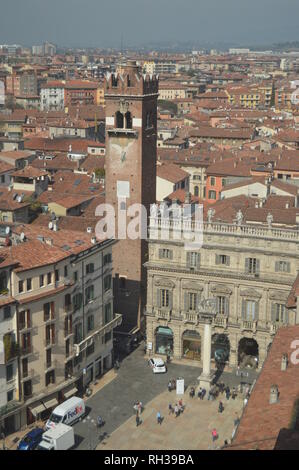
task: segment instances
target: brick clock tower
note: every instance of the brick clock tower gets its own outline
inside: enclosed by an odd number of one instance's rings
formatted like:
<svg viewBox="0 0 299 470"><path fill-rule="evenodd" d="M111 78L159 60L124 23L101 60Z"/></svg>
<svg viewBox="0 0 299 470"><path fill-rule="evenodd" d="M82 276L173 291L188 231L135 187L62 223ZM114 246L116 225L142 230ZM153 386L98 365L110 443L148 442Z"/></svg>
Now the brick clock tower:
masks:
<svg viewBox="0 0 299 470"><path fill-rule="evenodd" d="M132 204L143 204L149 216L150 205L156 202L157 105L158 91L158 80L156 76L143 75L134 61L130 60L119 68L119 73L109 74L105 78L106 128L106 180L105 184L106 192L106 202L114 206L115 216L115 237L119 240L113 248L114 286L114 300L115 310L123 315L122 329L127 332L143 327L143 312L146 302L146 271L143 265L147 260L148 247L146 239L132 239L118 233L119 220L126 220L126 227L135 216L126 214Z"/></svg>

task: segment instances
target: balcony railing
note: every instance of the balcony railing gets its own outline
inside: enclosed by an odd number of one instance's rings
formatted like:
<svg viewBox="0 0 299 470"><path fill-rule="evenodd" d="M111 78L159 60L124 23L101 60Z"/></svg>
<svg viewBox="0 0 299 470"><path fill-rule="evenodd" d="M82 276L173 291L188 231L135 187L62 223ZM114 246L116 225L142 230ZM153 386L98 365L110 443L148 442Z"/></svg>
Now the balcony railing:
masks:
<svg viewBox="0 0 299 470"><path fill-rule="evenodd" d="M164 219L159 217L150 217L149 236L150 239L160 239L159 231L169 230L169 239L178 239L178 232L182 232L182 239L185 240L184 235L189 231L195 233L203 231L206 233L210 233L231 235L272 239L292 240L297 241L299 240L299 230L285 229L273 227L259 227L252 225L241 225L212 222L205 222L201 223L196 221Z"/></svg>
<svg viewBox="0 0 299 470"><path fill-rule="evenodd" d="M115 328L121 325L122 321L122 315L120 314L115 314L115 315L114 319L97 329L91 334L80 342L81 343L74 344L74 346L75 354L78 355L94 342L94 338L99 337L99 335L104 335L110 332Z"/></svg>
<svg viewBox="0 0 299 470"><path fill-rule="evenodd" d="M71 303L69 304L65 304L64 307L64 311L68 313L73 311L73 304Z"/></svg>
<svg viewBox="0 0 299 470"><path fill-rule="evenodd" d="M228 318L225 316L215 316L213 320L213 325L217 327L220 327L227 328L228 324Z"/></svg>
<svg viewBox="0 0 299 470"><path fill-rule="evenodd" d="M32 326L31 322L20 322L19 325L19 331L30 329L32 328Z"/></svg>
<svg viewBox="0 0 299 470"><path fill-rule="evenodd" d="M189 312L184 312L183 317L183 321L186 323L190 323L197 324L199 319L199 316L197 312L193 311L187 311Z"/></svg>
<svg viewBox="0 0 299 470"><path fill-rule="evenodd" d="M249 331L256 332L257 328L257 321L254 321L242 320L241 325L241 330L245 330Z"/></svg>
<svg viewBox="0 0 299 470"><path fill-rule="evenodd" d="M52 360L52 359L50 360L45 362L44 365L45 371L48 371L46 370L54 368L56 367L58 362L57 361L56 359Z"/></svg>
<svg viewBox="0 0 299 470"><path fill-rule="evenodd" d="M22 356L27 355L32 353L33 351L32 345L28 345L26 346L21 346L20 349L20 355Z"/></svg>
<svg viewBox="0 0 299 470"><path fill-rule="evenodd" d="M156 317L159 318L164 319L169 321L171 318L171 310L169 309L158 309L157 312Z"/></svg>
<svg viewBox="0 0 299 470"><path fill-rule="evenodd" d="M57 337L49 337L44 340L44 345L45 347L53 345L55 345L57 341L56 338Z"/></svg>
<svg viewBox="0 0 299 470"><path fill-rule="evenodd" d="M34 376L34 369L28 369L23 371L21 376L21 380L24 380L29 378L33 378Z"/></svg>

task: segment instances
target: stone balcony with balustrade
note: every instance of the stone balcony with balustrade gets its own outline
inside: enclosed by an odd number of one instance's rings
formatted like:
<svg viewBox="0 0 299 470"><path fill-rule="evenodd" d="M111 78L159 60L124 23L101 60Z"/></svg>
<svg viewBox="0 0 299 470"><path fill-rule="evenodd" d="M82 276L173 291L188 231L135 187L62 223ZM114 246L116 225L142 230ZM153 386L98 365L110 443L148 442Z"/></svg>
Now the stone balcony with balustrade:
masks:
<svg viewBox="0 0 299 470"><path fill-rule="evenodd" d="M201 222L182 218L178 219L155 217L150 217L149 222L149 240L161 239L160 234L163 230L165 236L165 233L169 233L169 240L186 240L185 235L189 232L196 233L200 231L209 234L234 235L240 237L246 237L292 241L299 242L299 230L283 228L276 228L272 226L264 227L258 227L254 225L250 225L244 224L242 225L217 222Z"/></svg>

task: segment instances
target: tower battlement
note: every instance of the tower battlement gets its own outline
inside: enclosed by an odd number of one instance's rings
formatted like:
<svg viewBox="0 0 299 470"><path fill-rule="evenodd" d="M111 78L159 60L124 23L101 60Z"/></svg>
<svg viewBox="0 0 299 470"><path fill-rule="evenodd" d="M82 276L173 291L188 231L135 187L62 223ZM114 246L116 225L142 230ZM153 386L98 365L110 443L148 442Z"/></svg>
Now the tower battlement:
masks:
<svg viewBox="0 0 299 470"><path fill-rule="evenodd" d="M104 87L105 91L105 95L118 95L129 96L157 94L158 92L158 87L159 79L157 75L142 74L139 67L136 63L136 61L130 60L126 64L119 66L120 71L115 73L107 73L105 79Z"/></svg>

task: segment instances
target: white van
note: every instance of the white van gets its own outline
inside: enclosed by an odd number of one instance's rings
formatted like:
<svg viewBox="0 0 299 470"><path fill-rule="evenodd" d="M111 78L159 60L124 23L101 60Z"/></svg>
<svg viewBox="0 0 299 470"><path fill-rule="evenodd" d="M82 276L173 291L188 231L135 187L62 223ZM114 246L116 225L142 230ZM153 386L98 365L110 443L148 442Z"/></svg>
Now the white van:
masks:
<svg viewBox="0 0 299 470"><path fill-rule="evenodd" d="M78 397L72 397L56 407L51 414L46 424L46 429L50 429L55 427L58 423L62 423L68 425L72 425L82 417L84 416L85 412L85 404L83 399Z"/></svg>

